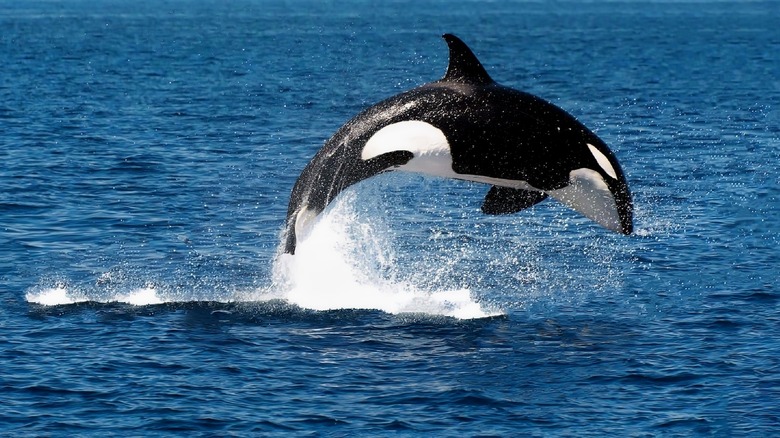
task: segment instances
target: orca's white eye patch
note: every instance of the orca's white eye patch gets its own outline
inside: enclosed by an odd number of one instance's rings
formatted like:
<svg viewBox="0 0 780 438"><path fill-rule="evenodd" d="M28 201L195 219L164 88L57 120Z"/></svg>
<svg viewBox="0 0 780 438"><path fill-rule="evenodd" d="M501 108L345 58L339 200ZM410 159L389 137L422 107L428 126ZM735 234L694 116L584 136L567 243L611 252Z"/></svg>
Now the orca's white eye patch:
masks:
<svg viewBox="0 0 780 438"><path fill-rule="evenodd" d="M396 123L386 126L375 133L366 143L361 153L361 159L367 160L389 152L404 150L412 152L415 157L432 154L436 155L445 152L449 155L449 143L441 130L430 124L422 121L411 120Z"/></svg>
<svg viewBox="0 0 780 438"><path fill-rule="evenodd" d="M610 176L614 179L617 179L617 175L615 171L608 158L600 151L594 146L588 143L587 145L591 153L594 157L601 168Z"/></svg>

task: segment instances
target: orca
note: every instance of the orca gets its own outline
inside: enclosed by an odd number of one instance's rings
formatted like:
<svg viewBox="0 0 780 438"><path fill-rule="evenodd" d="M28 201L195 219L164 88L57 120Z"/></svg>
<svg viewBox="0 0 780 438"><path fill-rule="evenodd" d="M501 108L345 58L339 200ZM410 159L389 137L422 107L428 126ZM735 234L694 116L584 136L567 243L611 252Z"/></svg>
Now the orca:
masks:
<svg viewBox="0 0 780 438"><path fill-rule="evenodd" d="M444 77L389 98L362 111L340 128L314 156L299 176L291 193L286 220L284 253L295 254L297 239L338 194L354 184L383 172L404 171L477 182L491 185L481 208L484 213L494 215L515 213L541 202L549 196L576 210L609 230L624 234L632 233L632 199L624 174L614 154L600 138L564 110L536 96L501 85L494 81L468 46L453 34L444 34L449 50L449 63Z"/></svg>

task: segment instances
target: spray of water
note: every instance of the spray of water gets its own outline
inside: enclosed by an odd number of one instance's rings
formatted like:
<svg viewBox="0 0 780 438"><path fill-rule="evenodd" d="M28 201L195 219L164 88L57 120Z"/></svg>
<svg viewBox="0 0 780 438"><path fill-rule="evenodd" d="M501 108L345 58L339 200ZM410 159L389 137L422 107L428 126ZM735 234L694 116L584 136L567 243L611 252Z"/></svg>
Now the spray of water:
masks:
<svg viewBox="0 0 780 438"><path fill-rule="evenodd" d="M372 309L394 314L420 314L469 319L500 315L514 309L531 309L534 303L576 305L594 295L620 294L623 276L622 261L631 255L624 250L625 239L588 229L589 222L554 204L536 214L532 210L513 217L489 217L472 208L459 208L457 196L434 197L435 201L409 207L399 207L400 214L388 214L383 210L398 203L383 184L369 185L358 190L346 191L322 213L307 234L299 237L295 255L277 253L269 274L261 275L254 286L235 282L219 271L204 272L202 264L175 268L175 272L164 272L152 281L146 267L120 267L98 274L93 281L44 280L25 295L28 302L47 306L72 304L81 302L120 303L137 306L182 302L262 303L281 302L291 307L319 311L345 309ZM472 188L465 185L446 188L449 196L458 190ZM213 276L209 281L188 282L190 277ZM426 187L426 192L436 192L438 186ZM636 232L640 236L647 227L643 226ZM394 223L397 218L406 226Z"/></svg>
<svg viewBox="0 0 780 438"><path fill-rule="evenodd" d="M310 232L300 238L295 255L279 254L274 267L274 290L291 303L307 309L323 310L342 309L376 309L391 313L420 313L468 319L493 316L501 313L482 306L474 300L470 289L441 287L435 275L427 278L424 283L415 283L423 277L414 272L402 272L396 257L391 229L376 215L361 215L353 209L355 195L350 191L321 216Z"/></svg>
<svg viewBox="0 0 780 438"><path fill-rule="evenodd" d="M122 303L137 306L153 305L172 302L186 302L203 300L225 302L265 302L279 299L293 306L311 310L364 309L380 310L392 314L424 314L467 319L489 317L503 313L478 303L468 286L454 286L446 280L450 271L445 264L432 269L430 264L398 263L392 229L376 211L362 212L355 208L359 203L354 192L347 192L320 216L308 234L300 236L295 256L279 253L273 263L272 275L267 285L253 290L242 290L213 294L203 297L194 291L174 290L163 282L137 282L144 272L131 273L121 270L104 272L90 286L66 281L50 281L26 293L27 302L48 306L65 305L83 302Z"/></svg>

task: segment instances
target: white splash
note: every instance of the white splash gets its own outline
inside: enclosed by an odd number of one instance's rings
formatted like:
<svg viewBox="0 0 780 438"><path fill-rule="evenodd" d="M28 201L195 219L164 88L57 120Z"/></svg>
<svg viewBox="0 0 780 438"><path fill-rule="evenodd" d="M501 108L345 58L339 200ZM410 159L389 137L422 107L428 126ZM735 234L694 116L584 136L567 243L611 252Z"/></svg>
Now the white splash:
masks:
<svg viewBox="0 0 780 438"><path fill-rule="evenodd" d="M87 295L62 284L58 284L53 287L44 288L40 290L28 292L25 297L27 302L47 306L52 306L67 305L86 302L99 302L103 303L118 302L138 306L155 305L167 302L160 298L156 289L152 286L148 286L126 292L117 292L108 297L88 297Z"/></svg>
<svg viewBox="0 0 780 438"><path fill-rule="evenodd" d="M352 195L344 192L341 199L336 202L318 218L316 223L298 243L295 255L283 254L277 258L274 268L274 289L280 289L282 298L303 308L318 310L349 309L375 309L394 314L405 313L418 313L447 316L464 319L482 318L497 315L501 313L482 308L473 298L470 289L464 288L438 290L433 280L430 285L417 285L400 277L391 242L387 237L389 231L383 228L374 215L366 221L359 218L351 208Z"/></svg>
<svg viewBox="0 0 780 438"><path fill-rule="evenodd" d="M39 291L32 291L27 293L25 297L27 302L49 306L67 305L87 301L86 297L69 292L66 286L62 284L58 284L53 287L43 289Z"/></svg>
<svg viewBox="0 0 780 438"><path fill-rule="evenodd" d="M156 289L152 286L146 286L146 287L136 290L130 292L116 297L115 301L137 306L154 305L166 302L159 297Z"/></svg>

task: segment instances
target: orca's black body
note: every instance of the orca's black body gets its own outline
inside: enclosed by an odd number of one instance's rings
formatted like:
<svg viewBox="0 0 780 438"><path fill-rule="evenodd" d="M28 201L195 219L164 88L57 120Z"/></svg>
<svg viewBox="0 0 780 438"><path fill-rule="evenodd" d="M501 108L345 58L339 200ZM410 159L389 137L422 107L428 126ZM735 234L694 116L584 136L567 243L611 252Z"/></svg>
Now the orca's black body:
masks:
<svg viewBox="0 0 780 438"><path fill-rule="evenodd" d="M579 211L607 228L625 234L632 233L632 203L629 189L619 163L604 142L567 112L533 95L502 86L492 80L470 49L457 37L448 34L443 36L449 46L450 58L447 73L441 80L424 85L385 100L365 110L346 123L328 140L302 172L292 191L287 214L285 253L295 253L296 235L344 189L362 180L388 170L403 170L492 184L481 210L488 214L514 213L542 201L549 195Z"/></svg>

